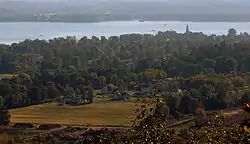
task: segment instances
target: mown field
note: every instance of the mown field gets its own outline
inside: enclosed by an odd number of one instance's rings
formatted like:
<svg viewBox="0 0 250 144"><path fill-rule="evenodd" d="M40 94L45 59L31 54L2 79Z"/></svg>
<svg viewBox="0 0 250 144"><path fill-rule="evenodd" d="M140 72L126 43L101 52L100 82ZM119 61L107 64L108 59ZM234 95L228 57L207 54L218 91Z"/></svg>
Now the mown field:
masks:
<svg viewBox="0 0 250 144"><path fill-rule="evenodd" d="M16 109L10 110L11 116L11 123L24 122L43 124L48 123L58 124L81 125L114 125L129 126L136 115L135 110L136 112L136 103L132 102L105 102L101 103L95 103L86 105L78 106L59 106L54 103L45 104L32 106Z"/></svg>
<svg viewBox="0 0 250 144"><path fill-rule="evenodd" d="M10 78L16 76L16 74L0 74L0 78Z"/></svg>

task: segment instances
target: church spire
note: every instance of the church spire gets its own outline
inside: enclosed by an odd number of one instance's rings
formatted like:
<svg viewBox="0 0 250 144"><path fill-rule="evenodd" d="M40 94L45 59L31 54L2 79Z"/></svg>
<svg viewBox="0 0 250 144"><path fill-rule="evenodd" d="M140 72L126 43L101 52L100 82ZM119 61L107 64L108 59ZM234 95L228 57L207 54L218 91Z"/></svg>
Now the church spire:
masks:
<svg viewBox="0 0 250 144"><path fill-rule="evenodd" d="M189 25L187 23L186 29L186 33L187 33L191 32L189 30Z"/></svg>

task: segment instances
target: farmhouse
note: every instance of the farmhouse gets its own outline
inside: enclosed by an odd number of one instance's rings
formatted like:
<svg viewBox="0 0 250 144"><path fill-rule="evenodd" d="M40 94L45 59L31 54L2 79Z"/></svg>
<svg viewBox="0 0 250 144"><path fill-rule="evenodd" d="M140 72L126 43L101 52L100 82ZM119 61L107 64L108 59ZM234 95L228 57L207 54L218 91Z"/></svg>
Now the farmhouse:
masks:
<svg viewBox="0 0 250 144"><path fill-rule="evenodd" d="M109 85L103 88L102 93L105 94L114 94L118 89L118 87L112 84Z"/></svg>
<svg viewBox="0 0 250 144"><path fill-rule="evenodd" d="M116 91L114 94L114 97L110 100L113 101L127 101L129 96L129 94L125 92Z"/></svg>
<svg viewBox="0 0 250 144"><path fill-rule="evenodd" d="M162 95L166 95L172 93L182 93L182 90L181 89L177 89L175 90L166 90L161 92Z"/></svg>
<svg viewBox="0 0 250 144"><path fill-rule="evenodd" d="M143 85L135 86L135 89L137 93L140 93L149 94L153 92L153 89L151 85L147 85L145 84Z"/></svg>
<svg viewBox="0 0 250 144"><path fill-rule="evenodd" d="M58 105L74 105L74 106L78 105L87 104L91 102L87 100L82 96L80 95L76 96L67 96L63 97L58 100Z"/></svg>

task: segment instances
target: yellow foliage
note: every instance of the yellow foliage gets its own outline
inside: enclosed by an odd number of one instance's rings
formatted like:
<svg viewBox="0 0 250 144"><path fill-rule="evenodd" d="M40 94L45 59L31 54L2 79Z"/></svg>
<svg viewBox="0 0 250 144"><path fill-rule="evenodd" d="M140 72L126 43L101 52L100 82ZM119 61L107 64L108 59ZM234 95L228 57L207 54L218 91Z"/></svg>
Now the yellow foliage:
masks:
<svg viewBox="0 0 250 144"><path fill-rule="evenodd" d="M249 130L247 126L244 126L244 129L248 134L250 137L250 128Z"/></svg>
<svg viewBox="0 0 250 144"><path fill-rule="evenodd" d="M150 69L148 69L143 72L141 73L147 76L155 77L160 78L166 77L167 75L167 73L162 70Z"/></svg>
<svg viewBox="0 0 250 144"><path fill-rule="evenodd" d="M12 139L13 138L9 135L4 133L5 134L0 134L0 143L9 143Z"/></svg>

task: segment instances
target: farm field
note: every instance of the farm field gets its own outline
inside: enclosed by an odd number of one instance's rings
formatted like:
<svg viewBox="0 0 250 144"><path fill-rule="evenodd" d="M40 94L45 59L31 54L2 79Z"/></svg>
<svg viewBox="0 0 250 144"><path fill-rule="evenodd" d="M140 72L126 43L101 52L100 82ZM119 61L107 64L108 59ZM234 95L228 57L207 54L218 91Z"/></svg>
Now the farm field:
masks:
<svg viewBox="0 0 250 144"><path fill-rule="evenodd" d="M135 110L136 112L136 104L133 102L104 102L102 103L95 103L86 105L78 106L59 106L55 103L50 103L32 106L16 109L10 110L11 118L11 122L14 123L24 122L42 124L47 124L45 123L54 124L80 125L100 125L107 126L111 125L122 126L129 126L136 115Z"/></svg>
<svg viewBox="0 0 250 144"><path fill-rule="evenodd" d="M10 78L16 76L15 74L0 74L0 78Z"/></svg>

